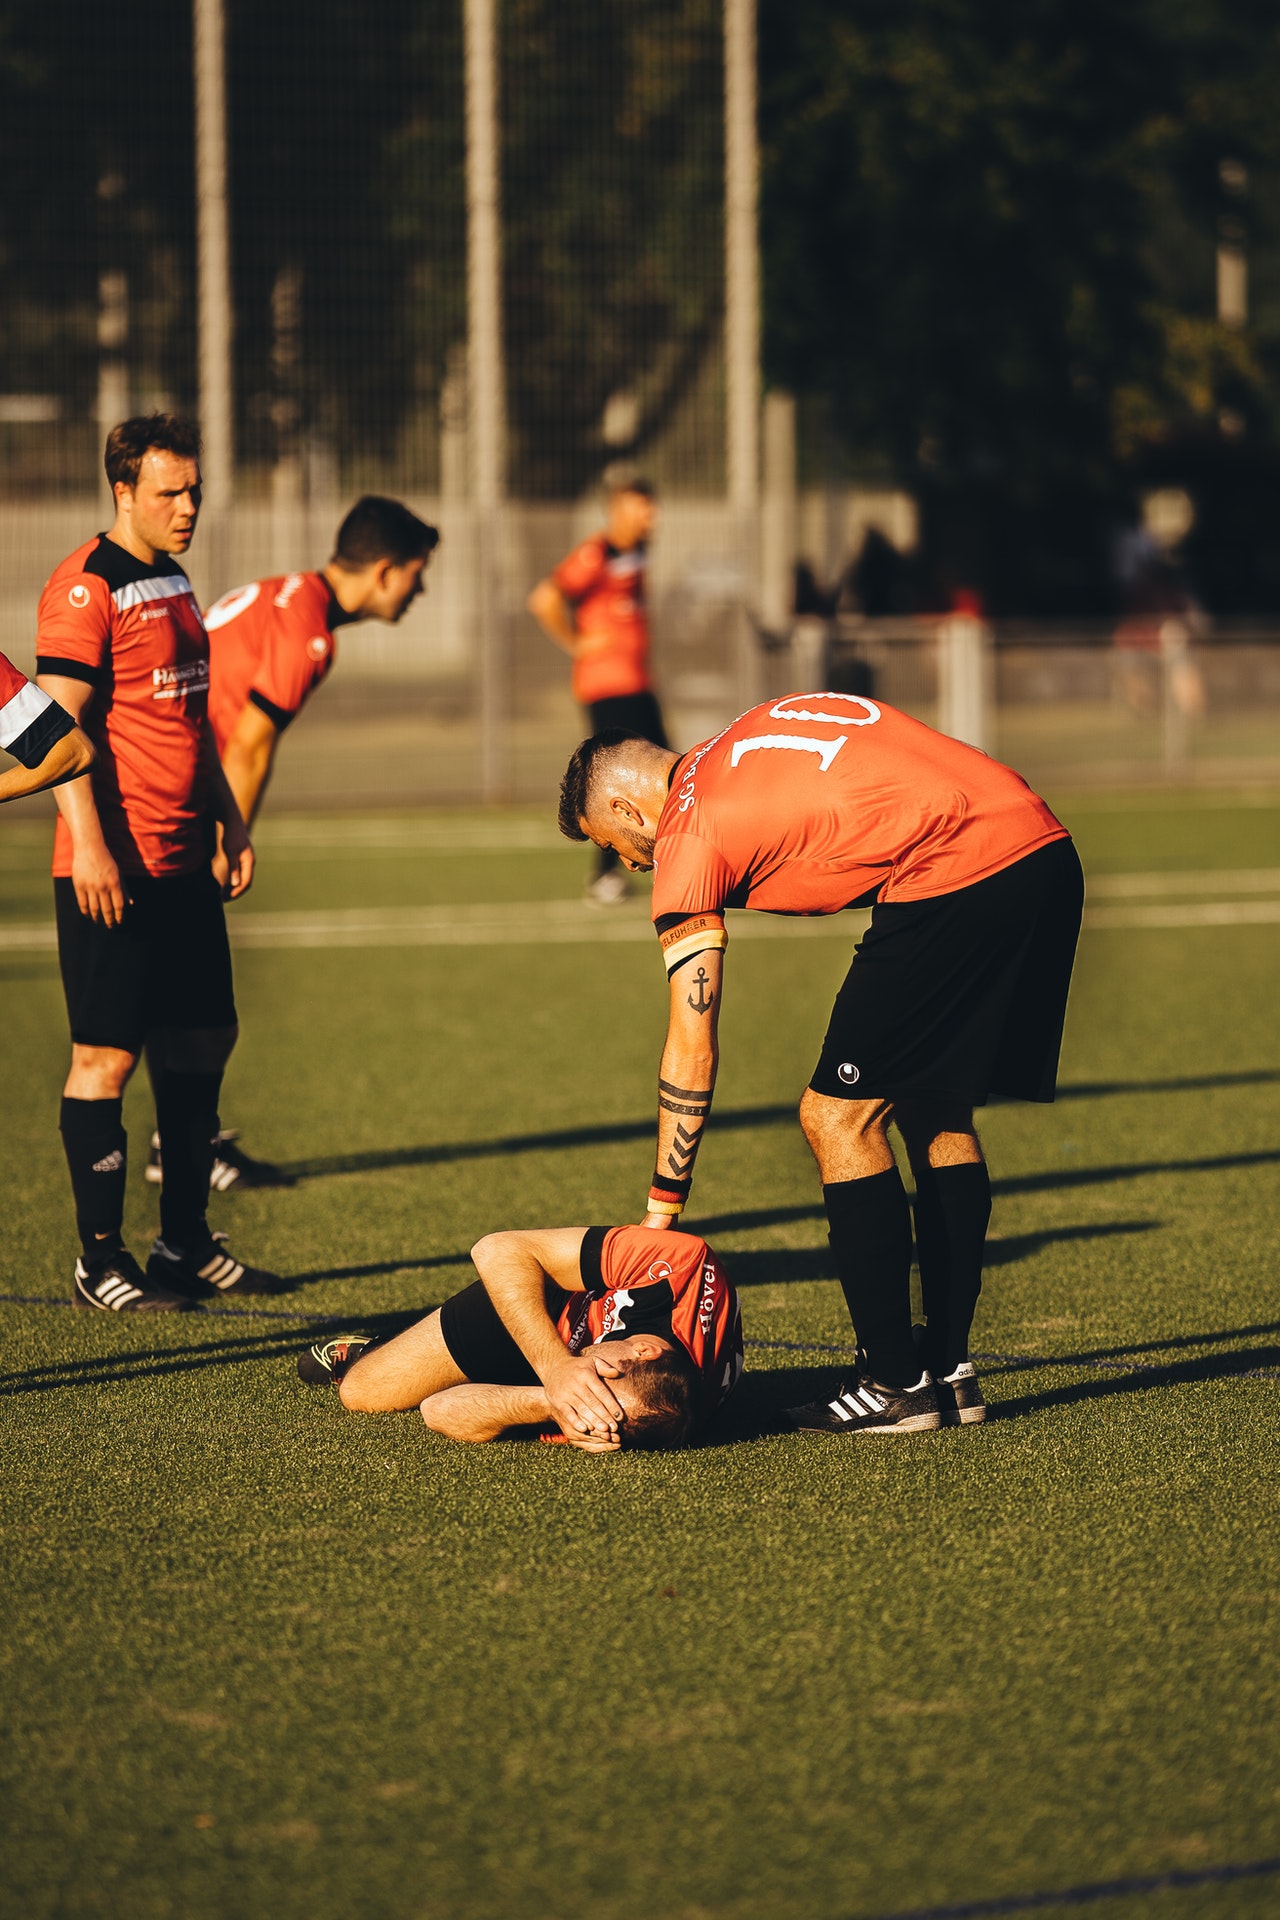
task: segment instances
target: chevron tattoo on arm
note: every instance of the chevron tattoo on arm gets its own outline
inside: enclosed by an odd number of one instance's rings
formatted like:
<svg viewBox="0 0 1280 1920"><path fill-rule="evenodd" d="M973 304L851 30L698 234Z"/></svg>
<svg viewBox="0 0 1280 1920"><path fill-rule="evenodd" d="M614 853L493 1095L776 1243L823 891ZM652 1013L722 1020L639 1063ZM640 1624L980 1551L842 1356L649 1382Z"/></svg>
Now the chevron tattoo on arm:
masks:
<svg viewBox="0 0 1280 1920"><path fill-rule="evenodd" d="M667 1165L676 1179L684 1179L690 1174L700 1141L702 1128L701 1123L692 1129L687 1129L682 1122L677 1122L672 1148L667 1157Z"/></svg>

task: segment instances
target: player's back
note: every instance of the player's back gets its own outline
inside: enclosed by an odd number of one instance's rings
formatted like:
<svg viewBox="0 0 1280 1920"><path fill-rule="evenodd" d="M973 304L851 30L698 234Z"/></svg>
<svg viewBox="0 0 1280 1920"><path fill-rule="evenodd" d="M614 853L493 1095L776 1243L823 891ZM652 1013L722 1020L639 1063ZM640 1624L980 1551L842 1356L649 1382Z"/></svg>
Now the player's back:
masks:
<svg viewBox="0 0 1280 1920"><path fill-rule="evenodd" d="M653 916L736 905L797 914L830 913L872 894L887 901L925 898L973 883L1065 833L1048 808L1012 769L884 704L854 694L794 694L751 710L679 763L658 828Z"/></svg>
<svg viewBox="0 0 1280 1920"><path fill-rule="evenodd" d="M335 648L331 624L331 592L322 574L315 571L274 576L230 590L209 608L205 618L210 638L210 718L221 753L248 701L259 707L281 731L295 716L311 692L332 666Z"/></svg>

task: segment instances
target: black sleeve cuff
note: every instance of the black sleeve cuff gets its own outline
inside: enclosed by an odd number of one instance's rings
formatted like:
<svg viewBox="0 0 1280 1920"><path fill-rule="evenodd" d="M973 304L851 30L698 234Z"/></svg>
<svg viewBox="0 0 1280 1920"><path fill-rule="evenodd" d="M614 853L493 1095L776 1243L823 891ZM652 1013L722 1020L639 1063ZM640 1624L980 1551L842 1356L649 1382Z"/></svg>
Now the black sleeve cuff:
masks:
<svg viewBox="0 0 1280 1920"><path fill-rule="evenodd" d="M580 1253L580 1276L587 1293L598 1296L607 1291L602 1271L602 1254L605 1237L613 1229L602 1226L594 1226L586 1229Z"/></svg>
<svg viewBox="0 0 1280 1920"><path fill-rule="evenodd" d="M24 767L33 771L40 766L55 743L73 730L75 723L62 707L52 702L30 726L9 743L5 750Z"/></svg>
<svg viewBox="0 0 1280 1920"><path fill-rule="evenodd" d="M271 720L277 731L282 733L297 715L278 706L256 690L251 690L248 696L248 701Z"/></svg>
<svg viewBox="0 0 1280 1920"><path fill-rule="evenodd" d="M51 674L82 681L96 687L108 685L109 675L102 667L93 666L80 660L54 656L38 655L36 665L38 674Z"/></svg>

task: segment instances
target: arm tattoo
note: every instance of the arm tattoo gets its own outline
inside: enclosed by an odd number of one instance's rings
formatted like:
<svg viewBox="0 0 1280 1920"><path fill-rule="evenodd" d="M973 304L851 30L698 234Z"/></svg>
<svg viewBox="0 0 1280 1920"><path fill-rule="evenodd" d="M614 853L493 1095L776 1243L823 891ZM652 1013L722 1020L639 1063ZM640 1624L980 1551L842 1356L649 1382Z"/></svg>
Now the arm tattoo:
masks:
<svg viewBox="0 0 1280 1920"><path fill-rule="evenodd" d="M706 990L709 980L709 976L705 968L699 965L693 981L697 996L690 994L686 997L687 1003L697 1014L705 1016L713 1007L715 1000L715 993L707 994Z"/></svg>
<svg viewBox="0 0 1280 1920"><path fill-rule="evenodd" d="M703 1108L710 1106L712 1089L686 1089L659 1078L658 1084L661 1092L685 1100L696 1102Z"/></svg>
<svg viewBox="0 0 1280 1920"><path fill-rule="evenodd" d="M667 1157L667 1164L676 1179L684 1179L690 1173L700 1140L701 1125L695 1126L692 1130L686 1129L683 1123L677 1123L673 1145Z"/></svg>
<svg viewBox="0 0 1280 1920"><path fill-rule="evenodd" d="M697 1116L705 1118L709 1110L709 1104L689 1104L673 1101L660 1093L658 1103L660 1108L672 1113Z"/></svg>

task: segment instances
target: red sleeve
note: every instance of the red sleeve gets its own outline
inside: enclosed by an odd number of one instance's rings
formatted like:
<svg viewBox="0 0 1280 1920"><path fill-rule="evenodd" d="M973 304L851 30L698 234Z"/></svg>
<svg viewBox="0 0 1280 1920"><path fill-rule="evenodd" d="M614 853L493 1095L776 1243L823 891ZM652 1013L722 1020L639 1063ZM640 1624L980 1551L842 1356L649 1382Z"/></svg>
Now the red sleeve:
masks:
<svg viewBox="0 0 1280 1920"><path fill-rule="evenodd" d="M100 575L67 571L55 574L42 593L38 611L37 670L42 673L61 674L99 684L109 661L112 614L111 593L104 579Z"/></svg>
<svg viewBox="0 0 1280 1920"><path fill-rule="evenodd" d="M310 629L283 619L276 619L268 627L259 664L248 697L282 727L295 717L311 693L328 672L333 652L332 636L320 629Z"/></svg>
<svg viewBox="0 0 1280 1920"><path fill-rule="evenodd" d="M554 571L551 576L553 582L564 598L572 603L582 600L599 582L605 572L606 558L604 542L596 537L584 542L566 557Z"/></svg>
<svg viewBox="0 0 1280 1920"><path fill-rule="evenodd" d="M28 683L27 676L17 670L3 653L0 653L0 709L6 706L15 696L19 695Z"/></svg>

